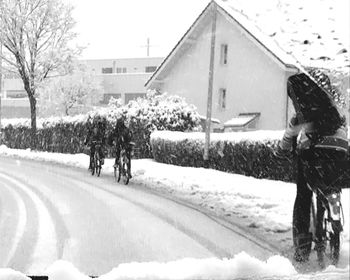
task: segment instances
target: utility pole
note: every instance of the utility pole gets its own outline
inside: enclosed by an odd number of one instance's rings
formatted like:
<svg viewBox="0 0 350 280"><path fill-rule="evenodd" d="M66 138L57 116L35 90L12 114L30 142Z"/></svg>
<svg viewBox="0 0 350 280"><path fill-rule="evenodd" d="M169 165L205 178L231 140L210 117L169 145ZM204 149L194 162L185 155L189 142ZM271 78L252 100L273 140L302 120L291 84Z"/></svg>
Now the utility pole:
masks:
<svg viewBox="0 0 350 280"><path fill-rule="evenodd" d="M213 91L214 69L215 48L216 34L216 30L217 12L216 5L217 4L213 3L212 10L210 11L212 14L212 20L211 37L210 60L209 70L208 85L207 108L206 122L205 133L205 138L204 153L203 157L204 161L204 167L208 168L209 166L209 157L210 135L211 124L212 108L212 97Z"/></svg>
<svg viewBox="0 0 350 280"><path fill-rule="evenodd" d="M2 81L3 83L2 74L3 76L2 70L3 72L2 68L3 70L2 65L2 30L0 30L0 96L2 96ZM1 29L1 25L0 27Z"/></svg>
<svg viewBox="0 0 350 280"><path fill-rule="evenodd" d="M144 47L146 47L147 53L147 57L149 57L150 53L150 47L151 47L150 43L150 39L148 36L146 45L141 46Z"/></svg>
<svg viewBox="0 0 350 280"><path fill-rule="evenodd" d="M347 102L347 106L346 110L348 111L348 118L347 129L348 139L350 139L350 128L349 130L350 126L350 89L348 89L350 88L346 89ZM350 85L348 86L349 88L350 86Z"/></svg>
<svg viewBox="0 0 350 280"><path fill-rule="evenodd" d="M149 57L150 49L150 38L147 38L147 57Z"/></svg>
<svg viewBox="0 0 350 280"><path fill-rule="evenodd" d="M2 59L2 53L3 37L2 18L3 15L1 11L3 0L0 0L0 12L1 12L0 19L0 144L1 146L2 138L2 134L1 129L2 131L2 125L1 121L2 117L2 106L1 102L2 94L3 87L2 86L3 81L2 76L3 76Z"/></svg>

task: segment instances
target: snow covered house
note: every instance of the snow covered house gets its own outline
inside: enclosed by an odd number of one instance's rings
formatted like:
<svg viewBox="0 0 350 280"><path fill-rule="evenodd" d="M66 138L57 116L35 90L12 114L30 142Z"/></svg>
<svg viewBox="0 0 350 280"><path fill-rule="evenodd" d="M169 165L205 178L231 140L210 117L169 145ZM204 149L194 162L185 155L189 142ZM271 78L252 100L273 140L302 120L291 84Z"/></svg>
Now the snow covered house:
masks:
<svg viewBox="0 0 350 280"><path fill-rule="evenodd" d="M276 130L285 128L293 111L293 106L287 95L287 78L298 71L301 65L320 67L326 66L335 69L333 56L339 51L338 60L348 65L347 49L338 42L336 48L324 47L328 52L337 52L329 54L332 58L327 59L327 55L322 55L314 48L325 43L326 32L331 33L335 36L333 31L323 28L318 34L314 27L318 21L314 19L314 25L302 27L304 23L310 24L306 17L314 16L314 5L318 0L312 0L308 11L309 2L285 0L283 5L277 0L258 1L244 0L213 0L206 7L151 77L146 84L147 88L178 95L185 97L187 102L196 105L201 115L206 115L207 109L208 92L212 91L212 118L219 119L226 130L271 129ZM321 3L327 2L332 8L335 4L327 0ZM314 42L310 35L323 42ZM305 14L297 12L303 9L307 10ZM347 72L349 68L343 67L343 73ZM294 8L294 14L287 13ZM328 28L334 27L328 23Z"/></svg>

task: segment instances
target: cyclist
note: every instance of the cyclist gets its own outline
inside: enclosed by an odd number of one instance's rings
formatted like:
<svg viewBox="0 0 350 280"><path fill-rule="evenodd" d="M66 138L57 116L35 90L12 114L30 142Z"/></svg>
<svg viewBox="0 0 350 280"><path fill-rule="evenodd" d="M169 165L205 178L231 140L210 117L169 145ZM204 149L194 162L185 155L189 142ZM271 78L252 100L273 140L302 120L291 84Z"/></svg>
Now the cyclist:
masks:
<svg viewBox="0 0 350 280"><path fill-rule="evenodd" d="M116 150L116 155L114 167L116 167L118 164L120 157L121 150L123 149L126 151L126 155L128 159L128 174L129 178L132 178L131 173L131 157L132 147L133 143L131 142L132 138L132 134L130 130L125 124L124 120L121 118L117 120L115 127L113 131L109 136L109 144L112 145L114 141L114 143Z"/></svg>
<svg viewBox="0 0 350 280"><path fill-rule="evenodd" d="M90 159L89 170L93 169L92 168L93 157L95 152L95 148L96 144L100 144L99 155L100 155L101 163L103 166L105 156L103 151L105 142L104 123L102 118L98 117L98 118L94 120L88 132L88 134L84 142L85 145L89 145L90 147Z"/></svg>
<svg viewBox="0 0 350 280"><path fill-rule="evenodd" d="M339 188L336 182L345 172L344 164L346 163L348 148L348 143L345 126L345 117L341 117L330 110L321 113L317 120L310 122L303 121L303 117L295 114L291 119L282 139L279 144L276 154L279 157L285 157L288 153L293 152L293 147L296 148L298 165L297 169L297 192L293 212L293 242L295 247L294 260L298 262L303 262L308 261L311 248L311 242L312 236L309 232L310 220L310 211L312 195L312 191L308 188L308 184L312 187L321 187L323 191L326 195L332 193L332 190ZM316 242L316 246L324 246L321 236Z"/></svg>

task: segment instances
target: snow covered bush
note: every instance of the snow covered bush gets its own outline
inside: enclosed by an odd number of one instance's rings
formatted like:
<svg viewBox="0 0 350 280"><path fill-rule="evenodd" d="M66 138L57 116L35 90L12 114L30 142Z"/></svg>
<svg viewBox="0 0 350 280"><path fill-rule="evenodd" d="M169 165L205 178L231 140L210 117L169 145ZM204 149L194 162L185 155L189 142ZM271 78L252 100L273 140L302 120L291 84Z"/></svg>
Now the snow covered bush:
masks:
<svg viewBox="0 0 350 280"><path fill-rule="evenodd" d="M94 111L89 114L71 117L40 119L38 120L37 143L36 150L53 152L68 153L80 153L84 151L84 141L89 129L89 125L95 118L100 117L105 121L106 137L115 126L116 120L122 118L130 128L133 134L133 140L135 143L135 156L139 158L152 157L150 142L150 136L151 132L156 130L187 131L199 130L200 119L195 107L186 103L184 99L176 96L160 95L149 93L146 98L142 98L129 102L129 104L122 106L118 103L111 103L111 106ZM30 122L27 120L6 121L2 130L2 143L11 148L26 149L30 147Z"/></svg>
<svg viewBox="0 0 350 280"><path fill-rule="evenodd" d="M182 131L193 131L200 130L200 117L193 105L188 105L183 98L176 96L172 96L165 94L161 95L157 95L153 92L149 92L146 96L146 98L140 98L130 101L126 106L113 105L95 112L95 116L104 116L107 120L107 134L113 129L118 118L123 118L133 133L133 142L135 142L135 152L137 157L152 157L150 142L150 136L152 131L159 130Z"/></svg>
<svg viewBox="0 0 350 280"><path fill-rule="evenodd" d="M240 174L257 178L266 178L290 182L294 181L295 175L295 162L290 162L286 160L278 160L273 155L273 150L275 150L278 140L282 139L283 131L256 131L252 132L211 133L211 139L209 151L209 168L232 173ZM151 144L154 159L159 162L183 166L204 167L203 153L204 149L204 133L187 133L163 131L158 131L151 134Z"/></svg>

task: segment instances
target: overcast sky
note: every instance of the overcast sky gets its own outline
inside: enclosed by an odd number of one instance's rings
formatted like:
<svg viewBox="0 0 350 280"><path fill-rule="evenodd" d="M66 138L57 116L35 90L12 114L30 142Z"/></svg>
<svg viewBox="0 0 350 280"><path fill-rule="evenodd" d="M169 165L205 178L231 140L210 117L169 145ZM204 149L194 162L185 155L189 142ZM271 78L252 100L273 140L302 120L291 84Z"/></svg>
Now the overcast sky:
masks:
<svg viewBox="0 0 350 280"><path fill-rule="evenodd" d="M209 2L209 0L95 0L64 0L75 6L73 15L77 23L75 30L79 33L78 41L80 45L87 46L83 54L83 58L91 58L95 59L102 58L145 57L147 53L145 46L149 36L150 40L150 56L166 56L186 31Z"/></svg>

